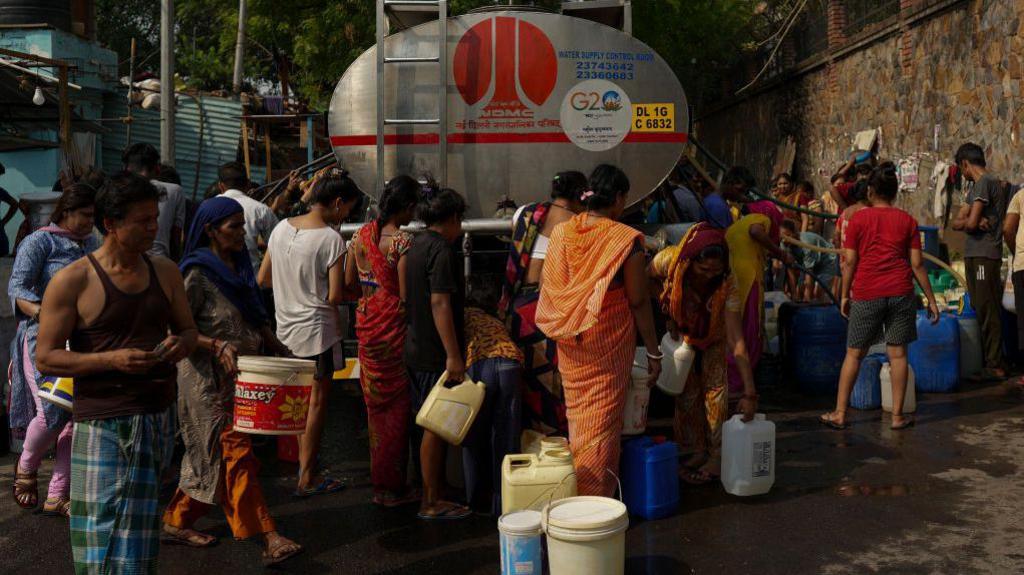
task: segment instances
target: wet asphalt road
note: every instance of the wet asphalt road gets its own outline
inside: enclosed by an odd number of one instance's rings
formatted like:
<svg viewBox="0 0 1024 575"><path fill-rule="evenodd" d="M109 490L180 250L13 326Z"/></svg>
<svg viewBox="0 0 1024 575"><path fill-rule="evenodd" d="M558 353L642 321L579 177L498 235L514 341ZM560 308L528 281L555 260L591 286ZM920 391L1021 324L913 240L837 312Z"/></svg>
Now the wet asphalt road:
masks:
<svg viewBox="0 0 1024 575"><path fill-rule="evenodd" d="M826 398L804 398L781 389L763 394L762 407L778 425L777 484L767 496L743 499L726 495L719 486L683 489L680 514L652 523L634 519L627 534L627 573L757 573L761 574L932 573L1024 573L1023 515L1024 401L1019 393L1002 384L973 385L956 394L919 397L918 426L906 432L891 432L879 412L854 412L854 427L842 433L821 428L814 418L831 402ZM288 497L296 467L276 462L271 448L264 449L263 486L282 532L305 545L307 551L278 570L287 573L341 574L440 573L447 575L498 572L496 519L478 516L458 523L426 523L415 519L415 507L385 511L371 505L364 414L352 386L334 388L324 459L332 472L352 478L353 486L339 494L296 501ZM61 574L71 571L66 522L21 511L9 498L14 456L0 456L0 573ZM196 575L259 572L259 547L254 543L233 541L219 510L197 525L223 538L217 547L202 550L163 546L159 567L162 574ZM668 419L654 421L662 433L668 431Z"/></svg>

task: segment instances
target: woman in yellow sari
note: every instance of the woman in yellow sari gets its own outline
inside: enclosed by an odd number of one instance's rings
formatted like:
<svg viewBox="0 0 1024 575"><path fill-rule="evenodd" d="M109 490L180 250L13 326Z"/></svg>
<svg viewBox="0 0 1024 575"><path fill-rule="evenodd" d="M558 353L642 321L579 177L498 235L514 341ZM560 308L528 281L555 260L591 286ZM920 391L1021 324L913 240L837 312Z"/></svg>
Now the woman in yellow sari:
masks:
<svg viewBox="0 0 1024 575"><path fill-rule="evenodd" d="M780 246L783 214L772 202L765 200L745 204L745 215L727 229L726 238L730 254L732 271L735 279L739 300L743 305L743 333L747 346L751 368L756 370L763 348L761 328L763 324L764 294L764 273L769 255L788 265L794 264L794 257ZM735 396L743 391L743 381L734 357L729 354L729 393Z"/></svg>
<svg viewBox="0 0 1024 575"><path fill-rule="evenodd" d="M536 323L541 331L558 342L560 371L562 376L570 443L574 457L579 495L611 496L615 490L625 398L635 351L636 331L640 333L647 351L651 384L660 372L661 355L655 330L645 271L646 264L641 233L615 221L623 212L629 188L628 177L619 169L608 164L596 167L590 178L590 188L580 196L587 211L559 225L553 231L543 271Z"/></svg>

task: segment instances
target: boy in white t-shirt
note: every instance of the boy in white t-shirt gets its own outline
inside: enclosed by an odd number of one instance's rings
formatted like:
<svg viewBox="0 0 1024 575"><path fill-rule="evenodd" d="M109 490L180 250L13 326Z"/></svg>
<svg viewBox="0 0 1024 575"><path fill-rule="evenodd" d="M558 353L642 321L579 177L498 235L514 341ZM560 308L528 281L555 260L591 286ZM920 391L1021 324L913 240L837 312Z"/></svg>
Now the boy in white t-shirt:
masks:
<svg viewBox="0 0 1024 575"><path fill-rule="evenodd" d="M299 439L299 476L295 496L304 496L335 492L345 487L344 481L318 476L316 469L317 455L326 415L327 387L332 380L334 369L333 348L343 337L343 327L338 306L343 303L345 241L333 227L339 225L357 205L362 195L355 183L338 171L331 171L315 184L313 202L307 214L282 221L271 233L266 254L258 275L258 282L262 287L273 289L276 310L277 336L295 356L316 361L316 374L310 399L306 431Z"/></svg>

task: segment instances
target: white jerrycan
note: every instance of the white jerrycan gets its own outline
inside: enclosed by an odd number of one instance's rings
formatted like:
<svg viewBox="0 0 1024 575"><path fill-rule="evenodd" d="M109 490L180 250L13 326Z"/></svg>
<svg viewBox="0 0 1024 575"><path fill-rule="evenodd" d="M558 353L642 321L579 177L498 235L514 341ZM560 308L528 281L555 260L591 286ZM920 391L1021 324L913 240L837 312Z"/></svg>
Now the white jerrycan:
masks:
<svg viewBox="0 0 1024 575"><path fill-rule="evenodd" d="M745 496L760 495L768 492L774 483L775 475L775 425L759 413L748 423L744 423L740 414L735 415L723 425L722 466L721 481L726 491L732 495Z"/></svg>
<svg viewBox="0 0 1024 575"><path fill-rule="evenodd" d="M880 373L882 406L884 412L892 412L893 406L893 396L890 364L887 362L882 365ZM915 378L913 368L908 365L908 378L905 395L904 396L903 413L912 413L916 411L916 403Z"/></svg>

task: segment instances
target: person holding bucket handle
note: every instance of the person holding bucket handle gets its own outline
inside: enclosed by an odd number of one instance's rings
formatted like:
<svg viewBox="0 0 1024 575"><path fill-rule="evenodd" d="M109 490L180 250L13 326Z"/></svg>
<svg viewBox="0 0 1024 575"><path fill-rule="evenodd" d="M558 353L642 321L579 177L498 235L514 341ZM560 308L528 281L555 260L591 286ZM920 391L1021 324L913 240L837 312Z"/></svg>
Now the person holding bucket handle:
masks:
<svg viewBox="0 0 1024 575"><path fill-rule="evenodd" d="M448 381L461 383L465 377L463 316L464 300L461 267L451 245L461 236L462 218L466 208L465 200L455 190L445 189L437 190L431 183L422 190L423 198L418 207L418 218L427 226L426 230L415 235L408 253L405 273L407 329L403 357L410 374L412 409L414 413L419 411L434 385L446 374ZM469 508L442 499L446 442L430 430L422 430L418 462L422 476L423 492L418 517L425 520L462 519L472 514Z"/></svg>
<svg viewBox="0 0 1024 575"><path fill-rule="evenodd" d="M164 541L196 547L207 547L216 543L216 537L191 529L195 522L219 502L236 540L262 536L265 542L264 565L277 564L302 551L301 546L279 534L269 512L258 480L259 462L254 453L249 435L233 430L232 410L238 355L258 355L265 351L275 355L289 355L287 348L277 340L269 326L269 319L263 306L247 248L243 206L233 199L221 196L206 200L199 206L185 242L184 256L179 267L184 275L185 291L200 334L196 350L180 364L178 376L178 418L185 449L179 485L163 516Z"/></svg>
<svg viewBox="0 0 1024 575"><path fill-rule="evenodd" d="M374 503L388 508L419 501L419 494L408 487L407 478L411 416L411 400L408 374L402 356L406 334L406 321L404 305L406 280L403 274L408 262L407 255L413 235L400 229L411 222L420 194L421 186L413 177L402 175L388 181L379 203L379 215L356 233L351 243L345 268L346 286L362 293L356 311L356 331L359 343L360 381L367 412Z"/></svg>
<svg viewBox="0 0 1024 575"><path fill-rule="evenodd" d="M156 510L162 472L170 462L174 446L174 414L172 410L176 395L176 363L189 355L196 345L197 332L177 266L167 258L146 256L157 234L160 191L144 178L128 173L116 176L96 196L96 220L105 241L98 250L64 268L52 279L43 297L37 346L37 362L40 372L75 379L71 473L70 537L76 573L156 572L160 520Z"/></svg>
<svg viewBox="0 0 1024 575"><path fill-rule="evenodd" d="M315 380L310 398L306 431L299 439L299 476L294 496L300 497L337 492L345 487L345 482L322 475L317 468L317 455L326 417L327 386L331 383L335 371L333 349L341 341L345 329L338 306L344 303L344 271L345 241L333 227L342 223L361 201L362 193L354 182L337 169L333 169L317 181L312 196L312 203L307 214L282 221L272 231L258 277L260 287L273 289L278 337L296 357L316 361Z"/></svg>
<svg viewBox="0 0 1024 575"><path fill-rule="evenodd" d="M18 327L12 350L10 425L14 428L26 428L26 434L22 454L16 465L13 492L15 502L22 508L33 509L38 504L37 471L46 452L56 443L54 468L43 509L44 514L69 516L70 464L72 431L71 412L52 403L42 401L38 394L41 377L35 365L36 346L42 297L48 284L58 271L96 249L99 245L93 233L96 189L87 183L76 183L68 187L59 199L50 224L27 236L21 244L15 258L8 289L18 320Z"/></svg>
<svg viewBox="0 0 1024 575"><path fill-rule="evenodd" d="M682 393L675 398L674 433L683 458L680 465L680 478L687 483L698 485L718 480L721 470L722 428L728 416L728 383L726 353L731 352L743 381L744 392L739 407L745 421L751 421L757 411L758 399L742 326L743 303L730 270L730 259L724 231L704 223L691 227L679 244L658 252L649 268L650 277L664 282L660 300L664 312L669 316L668 327L672 338L677 341L681 338L696 350L698 357L689 373Z"/></svg>
<svg viewBox="0 0 1024 575"><path fill-rule="evenodd" d="M620 443L627 388L630 384L637 331L641 336L647 351L649 385L653 385L660 373L663 356L659 347L650 300L642 234L617 220L623 214L630 185L626 174L616 167L604 164L596 167L589 178L590 188L580 195L587 210L554 229L542 274L536 325L558 343L559 363L565 394L569 436L580 495L611 496L615 490L620 454Z"/></svg>

